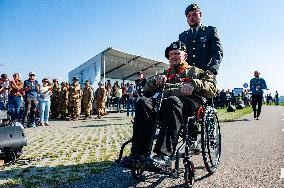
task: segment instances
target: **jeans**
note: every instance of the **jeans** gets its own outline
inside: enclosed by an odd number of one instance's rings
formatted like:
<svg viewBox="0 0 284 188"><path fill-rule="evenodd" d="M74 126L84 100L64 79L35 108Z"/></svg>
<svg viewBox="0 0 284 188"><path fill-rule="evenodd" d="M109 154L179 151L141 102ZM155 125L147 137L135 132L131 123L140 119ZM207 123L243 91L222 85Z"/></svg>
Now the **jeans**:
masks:
<svg viewBox="0 0 284 188"><path fill-rule="evenodd" d="M127 116L129 116L129 112L131 108L131 116L135 115L134 114L134 110L135 108L134 107L135 103L134 99L128 99L127 102Z"/></svg>
<svg viewBox="0 0 284 188"><path fill-rule="evenodd" d="M50 106L50 101L40 101L40 123L48 123L49 116Z"/></svg>
<svg viewBox="0 0 284 188"><path fill-rule="evenodd" d="M120 102L121 98L120 97L116 97L115 100L116 105L117 103L117 111L121 110L120 109Z"/></svg>
<svg viewBox="0 0 284 188"><path fill-rule="evenodd" d="M26 98L25 101L25 110L23 120L24 125L26 122L27 124L28 119L28 115L30 117L29 119L29 123L33 123L35 122L36 114L36 109L37 101L36 99Z"/></svg>
<svg viewBox="0 0 284 188"><path fill-rule="evenodd" d="M20 116L19 117L20 113L21 100L21 96L9 96L8 101L8 110L11 115L11 119L14 120L19 120Z"/></svg>

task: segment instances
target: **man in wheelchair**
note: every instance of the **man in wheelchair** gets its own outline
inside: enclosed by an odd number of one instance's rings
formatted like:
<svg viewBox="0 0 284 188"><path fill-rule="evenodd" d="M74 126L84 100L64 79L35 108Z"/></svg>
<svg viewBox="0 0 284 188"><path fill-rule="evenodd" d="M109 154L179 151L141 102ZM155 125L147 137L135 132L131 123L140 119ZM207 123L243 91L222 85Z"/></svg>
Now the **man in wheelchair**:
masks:
<svg viewBox="0 0 284 188"><path fill-rule="evenodd" d="M202 96L208 98L212 98L216 92L216 86L213 80L213 76L198 68L187 64L186 60L188 56L185 44L180 41L172 43L165 51L165 57L169 60L170 68L160 75L158 75L153 79L148 81L145 86L143 92L148 94L158 90L158 88L163 88L163 98L160 109L157 110L156 100L153 97L149 98L141 98L136 102L135 113L136 114L133 125L133 132L131 154L123 159L122 164L123 165L130 168L138 164L143 164L144 168L154 171L161 171L171 168L171 158L175 153L178 140L179 131L185 118L190 116L195 113L202 103L199 96ZM160 129L153 152L157 155L151 156L153 141L155 139L156 125L159 122ZM190 128L191 132L194 132L194 128ZM158 114L158 121L155 120ZM189 135L193 137L195 135Z"/></svg>

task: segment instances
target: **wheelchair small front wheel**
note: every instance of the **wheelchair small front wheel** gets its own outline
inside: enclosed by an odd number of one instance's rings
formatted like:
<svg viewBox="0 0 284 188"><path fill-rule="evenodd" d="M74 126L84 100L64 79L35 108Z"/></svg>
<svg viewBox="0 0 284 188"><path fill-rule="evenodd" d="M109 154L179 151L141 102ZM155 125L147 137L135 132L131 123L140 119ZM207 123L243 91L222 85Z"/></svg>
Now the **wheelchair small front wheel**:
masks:
<svg viewBox="0 0 284 188"><path fill-rule="evenodd" d="M131 169L131 173L134 178L137 179L141 179L143 176L144 170L140 168L138 169Z"/></svg>

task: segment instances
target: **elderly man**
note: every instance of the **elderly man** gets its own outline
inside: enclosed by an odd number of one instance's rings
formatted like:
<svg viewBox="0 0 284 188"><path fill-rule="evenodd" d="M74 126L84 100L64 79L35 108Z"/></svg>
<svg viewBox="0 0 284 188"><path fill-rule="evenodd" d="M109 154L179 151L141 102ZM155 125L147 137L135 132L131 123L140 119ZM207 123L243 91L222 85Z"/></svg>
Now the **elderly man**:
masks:
<svg viewBox="0 0 284 188"><path fill-rule="evenodd" d="M199 7L195 4L191 4L186 8L185 13L187 20L188 25L191 26L189 30L185 31L179 35L179 40L186 44L188 57L187 60L188 64L195 66L206 71L210 74L217 75L218 71L223 55L223 51L222 46L220 42L220 39L217 32L216 27L209 26L205 26L201 24L201 19L202 13Z"/></svg>
<svg viewBox="0 0 284 188"><path fill-rule="evenodd" d="M200 99L191 94L198 94L210 98L214 96L216 91L216 86L213 80L213 76L196 67L188 65L186 61L187 57L186 48L185 44L180 41L173 42L169 47L166 48L165 55L170 63L170 68L161 75L159 75L154 79L148 81L144 88L144 92L152 92L167 82L171 84L171 88L165 88L164 94L167 98L163 100L159 115L159 119L161 123L161 127L154 150L157 155L152 158L149 157L151 153L155 126L156 113L153 105L154 101L152 98L141 98L136 102L135 111L136 116L134 120L133 131L133 138L131 151L131 155L123 160L123 164L130 166L138 160L144 162L145 167L154 170L161 170L165 168L169 168L171 164L170 158L175 152L178 136L178 132L181 127L183 119L193 114L199 107L201 103Z"/></svg>

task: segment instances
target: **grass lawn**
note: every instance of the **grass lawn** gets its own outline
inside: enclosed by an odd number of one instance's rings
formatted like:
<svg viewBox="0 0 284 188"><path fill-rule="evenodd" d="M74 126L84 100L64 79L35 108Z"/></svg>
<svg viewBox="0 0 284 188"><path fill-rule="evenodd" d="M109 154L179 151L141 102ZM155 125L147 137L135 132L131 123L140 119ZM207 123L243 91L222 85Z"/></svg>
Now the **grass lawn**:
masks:
<svg viewBox="0 0 284 188"><path fill-rule="evenodd" d="M253 111L251 107L247 107L243 109L236 109L236 111L234 112L227 112L227 111L226 107L225 109L218 109L218 117L220 122L230 122L234 120L238 119L247 114L251 113Z"/></svg>

